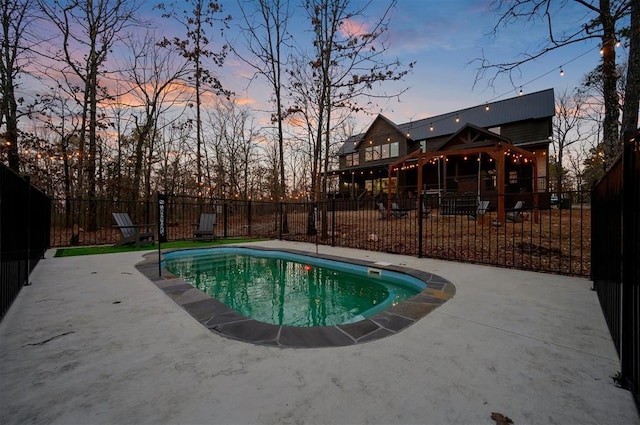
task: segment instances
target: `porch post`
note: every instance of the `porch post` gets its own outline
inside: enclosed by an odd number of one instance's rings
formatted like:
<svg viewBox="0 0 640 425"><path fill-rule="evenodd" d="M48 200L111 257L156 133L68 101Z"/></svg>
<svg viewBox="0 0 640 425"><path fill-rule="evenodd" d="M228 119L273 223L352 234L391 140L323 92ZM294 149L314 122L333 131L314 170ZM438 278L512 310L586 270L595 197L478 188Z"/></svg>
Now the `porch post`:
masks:
<svg viewBox="0 0 640 425"><path fill-rule="evenodd" d="M423 155L421 154L418 158L418 172L417 187L417 191L418 195L423 193L423 188L422 190L423 184Z"/></svg>
<svg viewBox="0 0 640 425"><path fill-rule="evenodd" d="M534 201L533 210L533 217L534 223L539 224L539 202L538 183L537 162L534 158L533 165L533 180L534 178L533 185L533 203Z"/></svg>
<svg viewBox="0 0 640 425"><path fill-rule="evenodd" d="M505 223L505 193L504 189L505 183L505 157L504 153L501 148L496 158L497 174L498 198L498 221L501 225Z"/></svg>

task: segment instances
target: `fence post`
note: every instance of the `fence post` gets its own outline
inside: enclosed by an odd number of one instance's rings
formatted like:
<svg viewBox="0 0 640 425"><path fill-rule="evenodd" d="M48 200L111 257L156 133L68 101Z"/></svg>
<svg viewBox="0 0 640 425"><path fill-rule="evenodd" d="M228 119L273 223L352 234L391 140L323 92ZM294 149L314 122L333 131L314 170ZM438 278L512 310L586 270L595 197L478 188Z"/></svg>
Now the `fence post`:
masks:
<svg viewBox="0 0 640 425"><path fill-rule="evenodd" d="M424 194L420 193L418 197L418 206L417 213L418 221L418 258L422 258L423 254L423 221L422 219L424 211L423 210Z"/></svg>
<svg viewBox="0 0 640 425"><path fill-rule="evenodd" d="M27 202L25 214L27 223L26 236L26 250L25 273L25 281L24 285L28 286L31 284L29 278L31 267L30 269L31 257L31 202L31 189L30 176L24 175L24 180L26 184L27 192Z"/></svg>
<svg viewBox="0 0 640 425"><path fill-rule="evenodd" d="M335 198L336 197L332 198L332 227L331 231L332 235L331 244L332 247L335 247L335 232L336 206L336 202Z"/></svg>
<svg viewBox="0 0 640 425"><path fill-rule="evenodd" d="M621 354L621 376L628 389L635 389L636 404L639 402L638 397L640 382L633 382L640 374L638 370L640 367L638 347L638 310L640 306L637 304L639 288L638 273L639 267L636 263L639 255L638 240L640 233L638 222L638 192L640 188L637 159L637 148L640 144L636 138L640 137L640 132L634 131L625 131L624 138L622 160L622 168L624 187L622 193L622 227L623 231L622 266L622 298L621 339L622 343ZM637 302L634 307L634 298Z"/></svg>
<svg viewBox="0 0 640 425"><path fill-rule="evenodd" d="M223 222L224 220L223 229L223 238L227 238L228 236L228 204L226 198L225 201L223 205Z"/></svg>
<svg viewBox="0 0 640 425"><path fill-rule="evenodd" d="M249 236L251 235L251 231L252 211L252 202L253 201L249 200L247 202L247 236Z"/></svg>
<svg viewBox="0 0 640 425"><path fill-rule="evenodd" d="M283 222L283 209L284 207L283 202L279 202L278 204L279 208L278 207L279 219L279 239L282 240L283 238L283 228L282 230Z"/></svg>

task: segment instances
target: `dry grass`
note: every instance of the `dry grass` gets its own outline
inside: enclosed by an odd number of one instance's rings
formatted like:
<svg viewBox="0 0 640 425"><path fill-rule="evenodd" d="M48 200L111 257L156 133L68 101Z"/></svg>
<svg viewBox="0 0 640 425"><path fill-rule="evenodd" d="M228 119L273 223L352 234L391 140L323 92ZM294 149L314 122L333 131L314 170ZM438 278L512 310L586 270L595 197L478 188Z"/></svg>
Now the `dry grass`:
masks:
<svg viewBox="0 0 640 425"><path fill-rule="evenodd" d="M591 215L589 209L560 210L553 209L539 212L537 218L530 212L526 212L522 222L508 221L500 226L492 225L497 215L491 212L480 222L465 216L440 215L435 212L422 219L422 230L415 211L411 212L404 218L381 219L377 210L329 212L329 233L327 239L306 235L306 213L289 214L288 219L290 232L284 235L285 239L328 244L339 246L410 255L460 261L488 264L581 276L588 276L590 272L590 225ZM421 247L419 241L420 231L423 236Z"/></svg>
<svg viewBox="0 0 640 425"><path fill-rule="evenodd" d="M441 215L435 210L427 217L418 220L416 211L412 211L404 218L381 219L380 213L376 210L344 211L328 211L328 238L307 235L307 213L303 210L288 213L287 218L289 232L282 235L285 240L302 241L401 254L494 265L580 276L589 276L591 264L590 257L590 236L591 210L586 208L567 210L552 209L539 211L537 219L531 211L525 212L523 222L508 221L500 226L493 226L496 213L490 213L480 222L465 216ZM229 216L226 226L220 220L218 227L218 236L276 238L280 237L277 214L253 214L250 229L245 214L237 213ZM58 246L114 244L121 236L117 229L106 226L93 232L87 232L80 228L72 229L52 228L52 246ZM190 223L172 223L168 228L168 240L189 240L195 227ZM422 233L422 246L418 241ZM78 235L77 240L72 240L74 234Z"/></svg>

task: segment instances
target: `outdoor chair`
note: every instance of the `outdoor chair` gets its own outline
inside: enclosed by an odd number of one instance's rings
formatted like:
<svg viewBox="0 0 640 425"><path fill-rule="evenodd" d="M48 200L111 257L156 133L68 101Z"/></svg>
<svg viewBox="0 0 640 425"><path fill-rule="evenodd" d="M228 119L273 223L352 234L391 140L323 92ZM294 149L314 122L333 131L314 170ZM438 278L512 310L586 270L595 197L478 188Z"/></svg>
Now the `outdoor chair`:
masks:
<svg viewBox="0 0 640 425"><path fill-rule="evenodd" d="M140 247L142 243L147 243L152 244L154 240L154 232L148 230L154 225L152 224L133 224L131 219L127 213L112 213L113 218L117 225L115 227L120 229L122 235L121 238L114 246L119 246L133 243L136 247ZM145 229L145 231L141 233L141 229Z"/></svg>
<svg viewBox="0 0 640 425"><path fill-rule="evenodd" d="M482 218L486 213L488 209L490 202L491 201L485 200L484 201L480 201L475 211L471 214L469 214L469 217L476 219L477 218Z"/></svg>
<svg viewBox="0 0 640 425"><path fill-rule="evenodd" d="M430 209L429 209L426 207L424 202L422 202L422 216L424 217L428 217L431 213Z"/></svg>
<svg viewBox="0 0 640 425"><path fill-rule="evenodd" d="M379 210L381 215L381 219L386 219L387 217L387 210L383 203L382 202L378 202L377 204L378 210Z"/></svg>
<svg viewBox="0 0 640 425"><path fill-rule="evenodd" d="M203 213L200 215L200 219L197 230L195 230L193 236L193 240L212 240L216 238L216 234L215 230L216 224L216 213Z"/></svg>
<svg viewBox="0 0 640 425"><path fill-rule="evenodd" d="M517 201L513 208L507 212L505 218L510 221L517 222L521 222L523 221L522 210L524 205L524 201Z"/></svg>
<svg viewBox="0 0 640 425"><path fill-rule="evenodd" d="M407 211L403 209L400 208L396 202L393 202L392 205L392 216L398 218L407 216Z"/></svg>

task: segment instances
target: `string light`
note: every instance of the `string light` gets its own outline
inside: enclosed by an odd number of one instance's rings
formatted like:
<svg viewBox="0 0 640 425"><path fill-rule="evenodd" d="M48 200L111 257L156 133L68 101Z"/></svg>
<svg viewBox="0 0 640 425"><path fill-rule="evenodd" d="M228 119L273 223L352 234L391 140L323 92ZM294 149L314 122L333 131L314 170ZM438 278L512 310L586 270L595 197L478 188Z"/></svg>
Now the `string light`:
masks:
<svg viewBox="0 0 640 425"><path fill-rule="evenodd" d="M521 85L519 92L519 96L522 96L523 94L523 90Z"/></svg>
<svg viewBox="0 0 640 425"><path fill-rule="evenodd" d="M591 48L571 59L563 63L559 66L562 70L566 66L588 54L598 47L598 46ZM521 87L525 87L538 80L556 71L559 67L556 67L551 70L544 73L521 85ZM507 95L513 92L509 90L490 99L486 102L490 103Z"/></svg>
<svg viewBox="0 0 640 425"><path fill-rule="evenodd" d="M564 76L564 71L562 67L560 69L560 76Z"/></svg>

